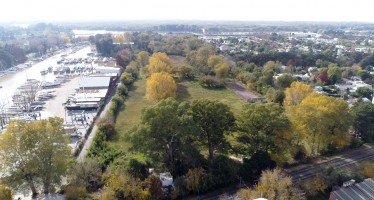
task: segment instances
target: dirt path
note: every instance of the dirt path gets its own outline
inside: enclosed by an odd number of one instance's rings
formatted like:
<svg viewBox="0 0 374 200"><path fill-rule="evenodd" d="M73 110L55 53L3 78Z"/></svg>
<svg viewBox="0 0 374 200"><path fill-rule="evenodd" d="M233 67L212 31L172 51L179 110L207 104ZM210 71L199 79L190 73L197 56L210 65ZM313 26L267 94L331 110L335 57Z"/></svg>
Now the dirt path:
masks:
<svg viewBox="0 0 374 200"><path fill-rule="evenodd" d="M245 86L242 85L236 82L229 82L225 85L230 89L233 90L237 95L246 101L256 98L260 98L257 96L252 92L246 89Z"/></svg>

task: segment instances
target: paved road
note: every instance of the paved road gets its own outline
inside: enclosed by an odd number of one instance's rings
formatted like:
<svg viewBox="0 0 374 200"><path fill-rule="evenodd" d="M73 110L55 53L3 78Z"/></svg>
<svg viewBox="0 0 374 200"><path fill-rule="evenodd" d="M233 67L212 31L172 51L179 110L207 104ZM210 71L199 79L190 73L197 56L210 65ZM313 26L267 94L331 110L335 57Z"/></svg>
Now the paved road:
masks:
<svg viewBox="0 0 374 200"><path fill-rule="evenodd" d="M230 89L233 90L237 95L246 101L250 100L254 98L259 98L254 93L248 90L241 84L237 82L229 82L225 85Z"/></svg>
<svg viewBox="0 0 374 200"><path fill-rule="evenodd" d="M100 120L101 119L105 117L110 107L110 103L113 96L116 90L116 87L112 87L108 92L109 92L108 96L109 95L105 103L105 106L103 110L100 114L99 116L94 123L95 123L90 133L86 133L89 134L89 135L80 153L77 158L77 159L79 162L83 161L88 149L90 146L96 133L98 127L97 126L97 125Z"/></svg>

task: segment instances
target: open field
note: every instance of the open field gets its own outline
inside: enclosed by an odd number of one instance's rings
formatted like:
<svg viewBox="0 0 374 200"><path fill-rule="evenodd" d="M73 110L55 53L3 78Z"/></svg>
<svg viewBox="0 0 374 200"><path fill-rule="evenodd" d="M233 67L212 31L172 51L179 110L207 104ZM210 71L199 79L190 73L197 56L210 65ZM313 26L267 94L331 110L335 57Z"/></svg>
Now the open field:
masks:
<svg viewBox="0 0 374 200"><path fill-rule="evenodd" d="M113 140L112 144L121 149L127 149L129 146L128 142L126 142L126 133L134 126L140 122L141 113L143 109L155 104L155 102L145 99L145 88L146 82L145 78L135 81L135 90L131 91L128 98L125 101L125 106L123 110L119 113L116 124L116 129L118 132L117 138ZM182 81L177 84L177 101L188 101L190 102L194 100L203 99L216 100L223 103L227 104L236 115L240 113L241 107L247 103L239 97L232 91L228 89L212 90L207 89L203 88L195 81Z"/></svg>

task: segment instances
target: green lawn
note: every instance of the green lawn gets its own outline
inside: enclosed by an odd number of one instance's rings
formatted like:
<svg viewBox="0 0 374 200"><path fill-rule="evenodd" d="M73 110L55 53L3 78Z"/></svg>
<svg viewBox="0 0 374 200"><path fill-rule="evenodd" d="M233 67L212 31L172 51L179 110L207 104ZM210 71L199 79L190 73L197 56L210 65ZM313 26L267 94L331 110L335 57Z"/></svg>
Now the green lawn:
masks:
<svg viewBox="0 0 374 200"><path fill-rule="evenodd" d="M135 89L130 92L128 97L125 101L125 105L124 109L120 112L117 118L116 125L116 129L119 135L111 143L117 148L124 149L128 149L129 144L126 140L126 133L134 126L139 123L141 115L143 109L147 107L155 104L156 103L145 99L145 88L146 82L145 77L135 82ZM232 91L228 89L212 90L207 89L203 88L195 81L184 81L178 82L177 95L177 101L190 101L201 99L217 100L228 105L235 114L239 113L241 108L246 102L241 99Z"/></svg>

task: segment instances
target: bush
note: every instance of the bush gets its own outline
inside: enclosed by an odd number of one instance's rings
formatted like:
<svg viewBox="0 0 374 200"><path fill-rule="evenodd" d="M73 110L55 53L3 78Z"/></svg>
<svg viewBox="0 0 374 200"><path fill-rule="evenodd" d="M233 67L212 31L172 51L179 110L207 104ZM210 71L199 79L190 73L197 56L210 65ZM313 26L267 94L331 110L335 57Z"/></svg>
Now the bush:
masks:
<svg viewBox="0 0 374 200"><path fill-rule="evenodd" d="M106 135L107 140L108 140L112 139L116 132L115 127L115 125L112 119L108 118L105 118L101 120L98 125L98 130L102 132Z"/></svg>
<svg viewBox="0 0 374 200"><path fill-rule="evenodd" d="M125 85L121 84L117 87L117 89L116 94L122 97L124 97L128 95L128 89Z"/></svg>
<svg viewBox="0 0 374 200"><path fill-rule="evenodd" d="M202 87L212 89L217 89L224 88L224 82L221 80L215 78L211 76L204 76L199 79L199 83Z"/></svg>
<svg viewBox="0 0 374 200"><path fill-rule="evenodd" d="M121 83L128 87L131 87L135 80L131 74L126 72L122 73L122 74L120 79Z"/></svg>
<svg viewBox="0 0 374 200"><path fill-rule="evenodd" d="M86 199L88 196L88 194L85 188L86 187L69 186L67 186L65 190L65 196L66 200L79 200Z"/></svg>

